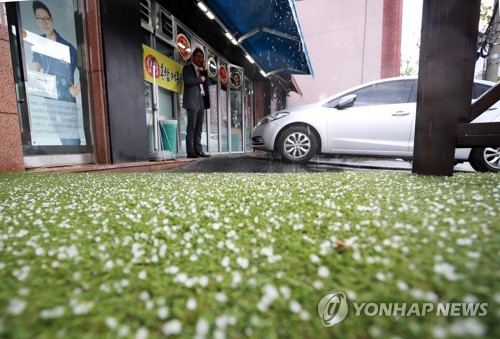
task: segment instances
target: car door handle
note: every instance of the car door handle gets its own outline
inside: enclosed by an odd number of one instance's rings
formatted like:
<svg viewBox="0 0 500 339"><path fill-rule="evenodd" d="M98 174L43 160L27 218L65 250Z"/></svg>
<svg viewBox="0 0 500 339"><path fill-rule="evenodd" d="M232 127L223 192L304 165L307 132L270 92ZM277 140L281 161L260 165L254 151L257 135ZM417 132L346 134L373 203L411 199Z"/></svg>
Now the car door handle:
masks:
<svg viewBox="0 0 500 339"><path fill-rule="evenodd" d="M405 116L410 114L410 112L399 111L395 111L397 112L392 113L392 116Z"/></svg>

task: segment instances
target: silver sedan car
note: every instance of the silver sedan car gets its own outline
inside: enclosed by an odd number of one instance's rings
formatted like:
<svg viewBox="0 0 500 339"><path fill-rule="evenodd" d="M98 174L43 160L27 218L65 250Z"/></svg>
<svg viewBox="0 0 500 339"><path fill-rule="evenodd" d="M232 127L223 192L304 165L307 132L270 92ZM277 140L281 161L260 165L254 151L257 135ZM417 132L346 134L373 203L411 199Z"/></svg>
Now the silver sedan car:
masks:
<svg viewBox="0 0 500 339"><path fill-rule="evenodd" d="M413 145L415 129L417 78L401 77L380 80L361 85L340 93L322 101L309 105L286 109L270 114L259 121L253 129L251 137L253 149L279 153L285 162L306 163L316 154L326 154L392 157L406 159L411 159L413 155ZM456 148L455 157L457 163L468 161L475 170L485 172L500 172L500 146L473 148ZM474 122L485 122L500 121L500 100L486 112L477 118ZM473 99L476 99L496 83L486 81L474 80Z"/></svg>

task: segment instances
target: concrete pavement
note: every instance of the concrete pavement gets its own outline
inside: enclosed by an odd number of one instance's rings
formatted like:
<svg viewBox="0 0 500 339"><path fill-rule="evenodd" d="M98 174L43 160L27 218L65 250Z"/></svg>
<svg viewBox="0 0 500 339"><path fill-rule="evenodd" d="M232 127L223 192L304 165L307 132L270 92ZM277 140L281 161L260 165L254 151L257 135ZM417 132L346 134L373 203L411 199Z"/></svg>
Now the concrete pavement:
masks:
<svg viewBox="0 0 500 339"><path fill-rule="evenodd" d="M168 170L170 172L201 172L205 173L220 172L272 173L301 172L323 172L346 171L363 171L372 170L395 171L411 171L412 166L411 162L398 159L378 158L342 157L325 157L321 156L315 157L308 163L303 165L283 163L279 158L267 153L259 152L255 153L216 155L209 158L201 158L186 165L179 168ZM455 165L455 171L464 172L475 172L468 163Z"/></svg>

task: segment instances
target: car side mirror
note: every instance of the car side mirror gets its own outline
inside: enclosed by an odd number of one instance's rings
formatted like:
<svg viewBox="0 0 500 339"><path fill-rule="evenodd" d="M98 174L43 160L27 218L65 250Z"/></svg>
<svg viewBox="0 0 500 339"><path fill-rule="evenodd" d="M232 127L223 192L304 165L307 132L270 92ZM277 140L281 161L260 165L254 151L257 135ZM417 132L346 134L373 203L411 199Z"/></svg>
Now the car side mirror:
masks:
<svg viewBox="0 0 500 339"><path fill-rule="evenodd" d="M345 96L340 99L338 105L334 108L340 109L344 109L353 106L355 101L356 101L357 96L355 94L351 94Z"/></svg>

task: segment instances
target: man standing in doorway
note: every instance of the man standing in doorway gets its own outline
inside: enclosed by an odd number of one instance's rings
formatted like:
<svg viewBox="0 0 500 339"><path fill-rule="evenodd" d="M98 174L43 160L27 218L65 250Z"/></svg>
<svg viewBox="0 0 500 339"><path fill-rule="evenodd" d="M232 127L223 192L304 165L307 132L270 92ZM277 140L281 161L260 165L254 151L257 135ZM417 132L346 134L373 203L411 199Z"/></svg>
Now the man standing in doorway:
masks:
<svg viewBox="0 0 500 339"><path fill-rule="evenodd" d="M185 65L182 72L184 85L183 106L187 111L188 122L186 132L186 149L188 158L208 157L210 156L202 152L201 137L205 113L205 109L210 108L210 102L207 81L207 72L205 68L204 53L200 48L196 48L193 53L192 58L192 64Z"/></svg>

